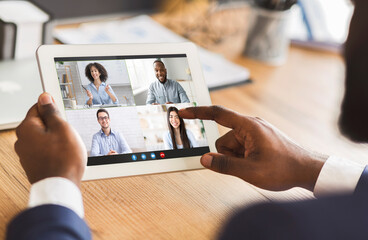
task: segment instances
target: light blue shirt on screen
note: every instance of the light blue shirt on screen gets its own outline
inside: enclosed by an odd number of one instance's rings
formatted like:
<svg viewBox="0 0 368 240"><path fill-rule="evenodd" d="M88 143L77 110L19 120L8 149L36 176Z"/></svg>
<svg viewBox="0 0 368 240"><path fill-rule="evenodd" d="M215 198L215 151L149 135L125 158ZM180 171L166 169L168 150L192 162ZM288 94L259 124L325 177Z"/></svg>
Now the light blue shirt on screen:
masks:
<svg viewBox="0 0 368 240"><path fill-rule="evenodd" d="M164 134L163 139L165 147L165 149L174 149L173 144L169 130L168 132ZM193 134L190 130L186 129L186 132L190 143L190 147L193 148L197 147L199 146ZM183 145L177 145L178 150L183 148Z"/></svg>
<svg viewBox="0 0 368 240"><path fill-rule="evenodd" d="M91 149L90 156L99 156L106 155L111 151L109 150L113 150L120 154L127 153L131 153L132 151L126 141L124 137L118 132L111 130L110 135L106 136L104 132L101 129L100 131L93 135L92 144Z"/></svg>
<svg viewBox="0 0 368 240"><path fill-rule="evenodd" d="M113 104L118 104L118 99L110 85L109 87L109 91L115 96L116 100L117 101L113 102L109 95L106 93L105 89L107 84L104 82L102 82L98 90L94 84L95 83L91 83L86 86L86 89L90 91L91 92L93 96L92 103L94 105ZM86 105L89 99L89 98L87 95L86 100Z"/></svg>
<svg viewBox="0 0 368 240"><path fill-rule="evenodd" d="M168 102L177 103L186 103L190 102L188 97L185 91L181 85L177 82L169 79L168 78L164 84L163 84L158 80L152 83L151 84L148 90L146 104L158 103L159 104L164 104Z"/></svg>

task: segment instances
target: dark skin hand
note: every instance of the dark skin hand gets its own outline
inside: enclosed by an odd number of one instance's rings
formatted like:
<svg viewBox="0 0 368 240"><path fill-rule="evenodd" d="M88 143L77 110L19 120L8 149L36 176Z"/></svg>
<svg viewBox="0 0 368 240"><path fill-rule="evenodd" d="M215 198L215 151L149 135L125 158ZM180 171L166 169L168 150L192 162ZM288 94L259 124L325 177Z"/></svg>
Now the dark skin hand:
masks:
<svg viewBox="0 0 368 240"><path fill-rule="evenodd" d="M210 106L208 107L193 107L180 110L179 115L183 118L192 119L213 120L222 125L231 129L230 131L216 141L216 147L219 153L207 153L201 157L201 164L205 167L214 171L239 177L240 178L258 187L268 190L280 191L289 189L293 187L304 187L312 192L321 169L328 156L309 151L303 148L294 142L279 130L265 121L259 118L244 116L225 108L218 106Z"/></svg>
<svg viewBox="0 0 368 240"><path fill-rule="evenodd" d="M79 136L71 126L65 121L61 117L52 97L47 92L40 95L37 103L29 110L26 117L16 130L17 140L15 144L15 149L20 159L20 162L26 173L30 183L32 184L40 180L50 177L63 177L69 179L79 187L84 171L87 159L87 151Z"/></svg>

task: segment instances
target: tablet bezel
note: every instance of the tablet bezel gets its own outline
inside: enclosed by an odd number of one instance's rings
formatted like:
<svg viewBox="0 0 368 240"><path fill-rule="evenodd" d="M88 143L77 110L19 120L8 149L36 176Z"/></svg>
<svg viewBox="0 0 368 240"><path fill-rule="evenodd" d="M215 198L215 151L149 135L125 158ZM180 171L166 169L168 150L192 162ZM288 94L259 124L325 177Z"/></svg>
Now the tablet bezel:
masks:
<svg viewBox="0 0 368 240"><path fill-rule="evenodd" d="M46 92L50 93L54 98L63 118L66 119L66 115L63 102L55 65L54 58L73 57L122 56L157 55L186 54L194 85L197 92L197 105L202 106L211 105L209 92L204 80L198 55L196 46L191 43L162 43L158 44L118 44L80 45L43 45L38 48L36 53L43 89ZM123 163L118 163L94 166L86 166L82 180L88 180L108 178L139 175L197 169L203 168L199 161L200 156L194 157L189 157L170 159L165 159ZM215 142L219 135L218 129L216 123L209 121L204 121L204 125L208 144L211 152L216 152Z"/></svg>

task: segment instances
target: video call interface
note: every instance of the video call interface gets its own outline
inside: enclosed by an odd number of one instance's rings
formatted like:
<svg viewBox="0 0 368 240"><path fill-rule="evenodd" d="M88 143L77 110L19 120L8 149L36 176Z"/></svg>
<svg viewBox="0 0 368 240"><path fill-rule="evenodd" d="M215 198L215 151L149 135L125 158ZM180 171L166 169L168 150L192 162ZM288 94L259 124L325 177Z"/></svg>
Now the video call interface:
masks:
<svg viewBox="0 0 368 240"><path fill-rule="evenodd" d="M88 154L88 161L87 166L142 161L159 160L202 155L209 151L204 125L202 121L197 119L183 119L178 115L178 111L183 108L197 106L197 95L188 62L185 54L177 54L175 55L163 55L91 57L70 57L54 59L59 83L67 120L78 132L87 148Z"/></svg>

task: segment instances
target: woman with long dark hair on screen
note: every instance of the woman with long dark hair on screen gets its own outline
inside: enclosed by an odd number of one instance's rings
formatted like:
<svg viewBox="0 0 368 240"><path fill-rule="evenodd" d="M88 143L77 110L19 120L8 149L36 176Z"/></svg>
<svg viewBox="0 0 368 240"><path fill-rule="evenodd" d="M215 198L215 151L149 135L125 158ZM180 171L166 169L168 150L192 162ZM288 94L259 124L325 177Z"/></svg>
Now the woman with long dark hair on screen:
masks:
<svg viewBox="0 0 368 240"><path fill-rule="evenodd" d="M118 100L114 92L110 86L106 84L107 78L108 78L108 74L105 68L100 63L94 62L95 63L90 63L86 66L85 71L85 76L89 79L90 83L86 88L87 97L86 100L86 104L90 106L98 104L98 105L111 104L118 104Z"/></svg>
<svg viewBox="0 0 368 240"><path fill-rule="evenodd" d="M169 131L164 135L164 140L165 148L168 149L176 149L189 148L198 147L198 145L192 132L191 131L186 129L185 124L183 120L178 114L178 110L177 108L172 106L168 108L167 113L167 119Z"/></svg>

